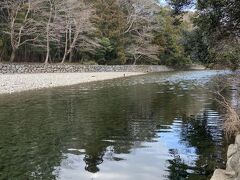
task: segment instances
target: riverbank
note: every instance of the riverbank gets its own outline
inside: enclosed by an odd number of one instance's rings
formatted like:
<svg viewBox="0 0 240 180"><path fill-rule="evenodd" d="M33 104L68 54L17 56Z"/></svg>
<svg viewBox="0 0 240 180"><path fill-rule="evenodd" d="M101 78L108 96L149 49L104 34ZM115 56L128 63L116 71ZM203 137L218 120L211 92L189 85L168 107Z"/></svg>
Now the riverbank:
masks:
<svg viewBox="0 0 240 180"><path fill-rule="evenodd" d="M30 90L63 86L66 86L95 81L98 81L117 78L144 74L148 72L160 72L170 71L174 70L166 66L136 65L114 65L110 66L98 65L92 65L70 64L54 64L32 63L0 63L0 94L6 94Z"/></svg>
<svg viewBox="0 0 240 180"><path fill-rule="evenodd" d="M12 93L30 90L55 87L73 85L81 83L117 78L143 74L151 72L165 72L174 71L174 69L161 65L113 65L109 66L103 65L92 65L70 64L53 64L31 63L0 63L0 94ZM205 68L194 65L190 65L192 66L187 67L187 70L202 70Z"/></svg>
<svg viewBox="0 0 240 180"><path fill-rule="evenodd" d="M235 143L230 145L229 144L227 155L227 160L226 169L224 170L220 169L216 169L214 172L213 176L212 176L211 180L239 180L240 178L240 135L237 135L235 139Z"/></svg>
<svg viewBox="0 0 240 180"><path fill-rule="evenodd" d="M150 72L157 72L174 71L166 66L138 65L113 65L109 66L101 65L92 65L70 64L54 64L32 63L0 63L0 94L6 94L30 90L63 86L66 86L95 81L98 81L117 78L144 74Z"/></svg>
<svg viewBox="0 0 240 180"><path fill-rule="evenodd" d="M131 76L144 74L144 72L95 72L93 73L46 73L24 74L0 74L0 94L8 94L30 90L34 90L39 89L55 87L66 86L72 85L89 82L105 80L117 78L121 78Z"/></svg>

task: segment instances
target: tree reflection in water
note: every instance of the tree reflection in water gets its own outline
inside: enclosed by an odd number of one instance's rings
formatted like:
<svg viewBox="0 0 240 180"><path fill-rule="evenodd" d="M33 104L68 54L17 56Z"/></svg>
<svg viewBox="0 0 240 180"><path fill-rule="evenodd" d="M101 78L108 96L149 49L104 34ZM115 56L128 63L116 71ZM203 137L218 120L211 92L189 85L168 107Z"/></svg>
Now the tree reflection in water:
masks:
<svg viewBox="0 0 240 180"><path fill-rule="evenodd" d="M142 77L135 77L70 87L26 93L6 98L2 97L0 101L0 179L7 179L11 178L26 179L30 177L41 179L66 179L71 177L82 180L91 178L93 174L97 176L99 180L109 178L122 179L167 179L207 179L216 166L224 165L225 155L225 146L220 125L221 121L209 93L201 89L193 80L196 76L196 72L187 72L183 75L173 73L174 79L195 76L191 80L160 82L161 74L153 74ZM212 74L206 71L208 80Z"/></svg>
<svg viewBox="0 0 240 180"><path fill-rule="evenodd" d="M208 109L204 109L203 113L195 117L186 117L183 119L183 123L181 131L181 143L185 143L187 146L196 147L196 153L198 156L194 166L189 165L185 163L181 156L175 148L168 151L173 156L173 160L169 160L170 164L169 168L170 172L169 179L199 179L203 179L210 178L215 168L223 168L225 162L226 149L226 145L222 135L223 133L221 127L222 121L218 113Z"/></svg>

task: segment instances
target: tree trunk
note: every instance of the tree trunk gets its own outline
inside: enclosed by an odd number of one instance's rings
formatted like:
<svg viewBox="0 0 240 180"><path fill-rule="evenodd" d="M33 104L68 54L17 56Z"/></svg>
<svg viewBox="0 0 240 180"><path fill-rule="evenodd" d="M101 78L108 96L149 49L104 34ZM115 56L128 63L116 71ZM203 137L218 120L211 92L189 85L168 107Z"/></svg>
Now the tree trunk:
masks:
<svg viewBox="0 0 240 180"><path fill-rule="evenodd" d="M62 59L62 62L60 63L64 63L66 59L67 55L68 41L68 27L67 25L66 32L65 37L66 35L65 44L65 48L64 55Z"/></svg>
<svg viewBox="0 0 240 180"><path fill-rule="evenodd" d="M49 46L49 42L47 42L47 51L45 60L45 64L47 64L49 60L49 51L50 53Z"/></svg>
<svg viewBox="0 0 240 180"><path fill-rule="evenodd" d="M72 62L72 58L73 54L71 50L69 57L69 62L71 63Z"/></svg>
<svg viewBox="0 0 240 180"><path fill-rule="evenodd" d="M71 46L72 42L72 38L71 40L72 36L71 38L72 34L72 29L70 24L69 33L69 43ZM70 64L72 61L72 52L70 52L69 59Z"/></svg>
<svg viewBox="0 0 240 180"><path fill-rule="evenodd" d="M134 54L134 61L133 65L136 65L137 59L137 58Z"/></svg>
<svg viewBox="0 0 240 180"><path fill-rule="evenodd" d="M4 51L4 47L1 51L0 56L0 62L2 62Z"/></svg>
<svg viewBox="0 0 240 180"><path fill-rule="evenodd" d="M64 63L66 59L66 55L67 56L65 52L64 55L62 59L62 62L60 63Z"/></svg>
<svg viewBox="0 0 240 180"><path fill-rule="evenodd" d="M49 1L50 5L50 12L48 21L46 29L47 39L47 51L46 55L45 64L47 64L49 60L50 48L50 25L52 17L53 6L51 2L52 1Z"/></svg>
<svg viewBox="0 0 240 180"><path fill-rule="evenodd" d="M14 62L16 53L16 51L17 50L13 49L11 54L10 61L10 62Z"/></svg>
<svg viewBox="0 0 240 180"><path fill-rule="evenodd" d="M76 32L76 34L74 34L74 36L73 40L69 39L69 40L71 43L69 47L69 48L65 54L65 56L69 55L70 53L70 57L69 62L73 62L72 61L71 57L72 59L71 55L72 57L72 52L74 48L79 35L79 32Z"/></svg>
<svg viewBox="0 0 240 180"><path fill-rule="evenodd" d="M64 55L62 59L62 63L61 61L62 64L65 63L66 57L67 57L65 52Z"/></svg>

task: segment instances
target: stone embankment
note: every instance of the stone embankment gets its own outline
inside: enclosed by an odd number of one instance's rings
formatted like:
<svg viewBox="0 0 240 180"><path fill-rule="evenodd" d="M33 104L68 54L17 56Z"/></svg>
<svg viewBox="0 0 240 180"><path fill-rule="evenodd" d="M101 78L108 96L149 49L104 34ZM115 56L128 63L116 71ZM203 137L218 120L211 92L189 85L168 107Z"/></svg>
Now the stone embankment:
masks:
<svg viewBox="0 0 240 180"><path fill-rule="evenodd" d="M215 170L215 171L211 179L212 180L240 180L240 135L238 135L237 137L236 135L235 143L230 145L228 148L227 157L227 159L226 170L219 169Z"/></svg>
<svg viewBox="0 0 240 180"><path fill-rule="evenodd" d="M171 71L173 70L165 66L145 66L147 65L139 66L126 65L124 66L116 65L111 66L91 65L67 64L34 64L36 63L28 64L14 64L0 63L0 94L12 93L30 90L46 88L73 85L83 83L110 79L130 76L143 74L149 72L158 72Z"/></svg>
<svg viewBox="0 0 240 180"><path fill-rule="evenodd" d="M89 65L69 64L34 64L36 63L28 64L8 64L0 63L0 74L19 74L40 73L72 73L93 72L157 72L172 71L173 69L166 67L168 66L164 66L138 65L114 65L110 66L98 65Z"/></svg>
<svg viewBox="0 0 240 180"><path fill-rule="evenodd" d="M15 63L11 64L5 63L0 63L0 94L11 93L29 90L62 86L66 86L71 85L88 82L104 80L123 77L138 75L150 72L158 72L173 71L173 69L166 67L168 66L152 65L114 65L110 66L98 65L91 65L69 64L51 64L29 63L25 63L19 64Z"/></svg>

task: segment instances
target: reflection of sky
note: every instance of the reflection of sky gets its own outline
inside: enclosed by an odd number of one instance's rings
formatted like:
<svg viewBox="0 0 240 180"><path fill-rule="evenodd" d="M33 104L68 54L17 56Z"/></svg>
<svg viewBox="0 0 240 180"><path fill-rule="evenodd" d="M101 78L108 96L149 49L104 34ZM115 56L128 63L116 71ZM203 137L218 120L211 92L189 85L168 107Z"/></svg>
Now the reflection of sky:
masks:
<svg viewBox="0 0 240 180"><path fill-rule="evenodd" d="M159 0L160 4L165 4L163 5L167 4L165 0Z"/></svg>
<svg viewBox="0 0 240 180"><path fill-rule="evenodd" d="M184 163L190 166L194 166L197 159L196 149L197 148L188 146L186 143L181 142L181 138L180 140L181 134L180 136L181 131L182 121L177 119L175 119L172 125L169 126L169 131L167 132L163 132L159 134L161 141L165 142L166 145L168 149L171 149L176 150L176 156L179 156Z"/></svg>
<svg viewBox="0 0 240 180"><path fill-rule="evenodd" d="M104 162L98 166L100 168L100 172L94 174L84 171L85 163L83 160L84 155L63 154L66 156L66 159L62 159L61 166L55 173L59 175L57 179L82 180L96 179L99 180L130 180L134 179L143 180L149 179L154 180L162 179L168 175L166 170L168 165L167 161L170 157L168 153L168 149L163 141L160 141L156 143L145 143L141 144L146 148L139 148L133 149L130 154L114 154L112 155L125 160L120 161L116 161L112 160L107 157L110 152L106 152L104 158Z"/></svg>
<svg viewBox="0 0 240 180"><path fill-rule="evenodd" d="M197 154L197 149L191 146L181 138L181 132L183 123L180 118L175 118L172 124L163 126L155 131L156 135L152 142L144 142L140 143L136 142L134 148L132 148L129 154L121 153L123 154L114 154L114 146L108 146L103 158L104 162L97 167L101 170L94 174L84 170L86 165L84 161L85 149L76 150L81 154L77 155L70 151L75 151L75 149L69 147L69 153L63 153L64 158L55 172L58 176L58 179L77 180L96 180L131 180L135 179L139 180L143 180L147 179L152 180L167 179L168 176L169 164L168 160L172 160L174 158L179 157L184 164L189 166L194 167L199 157ZM162 78L166 81L174 83L178 83L182 81L192 81L205 82L212 77L220 73L229 73L225 72L211 71L203 73L200 71L193 72L182 72L180 77L178 73L167 78ZM220 124L218 123L219 115L216 111L208 110L207 113L209 129L212 134L221 132L215 126ZM202 100L199 94L195 94L200 97L195 99L202 105L197 111L202 114L206 104ZM176 157L170 155L169 150L174 150ZM163 82L159 79L153 82ZM110 142L114 143L114 141L108 140L103 140ZM123 159L120 161L116 161L116 159ZM217 134L212 137L219 137Z"/></svg>
<svg viewBox="0 0 240 180"><path fill-rule="evenodd" d="M167 132L165 128L163 130L159 130L155 139L154 137L154 142L145 142L141 144L143 148L135 148L131 150L130 154L115 154L113 151L113 147L108 147L105 154L104 158L104 162L98 166L100 170L98 173L93 174L84 170L85 164L84 160L84 155L64 154L66 158L62 160L60 168L55 173L59 175L59 179L78 180L78 179L85 180L91 179L104 180L130 180L134 179L143 180L149 179L154 180L164 179L168 177L168 172L167 172L169 164L168 161L174 158L169 155L169 150L172 149L176 150L177 154L181 159L186 164L190 166L195 166L195 161L199 158L196 154L196 149L193 147L189 147L184 143L181 142L180 135L181 131L182 121L176 119L173 124L169 126ZM124 160L119 161L115 161L112 157L116 157Z"/></svg>
<svg viewBox="0 0 240 180"><path fill-rule="evenodd" d="M190 6L192 7L187 7L186 11L187 10L190 11L194 11L195 9L195 5ZM162 5L167 5L167 4L166 0L159 0L159 3Z"/></svg>

